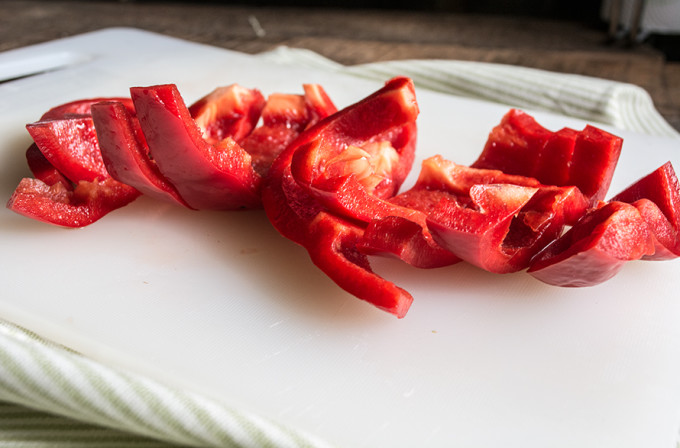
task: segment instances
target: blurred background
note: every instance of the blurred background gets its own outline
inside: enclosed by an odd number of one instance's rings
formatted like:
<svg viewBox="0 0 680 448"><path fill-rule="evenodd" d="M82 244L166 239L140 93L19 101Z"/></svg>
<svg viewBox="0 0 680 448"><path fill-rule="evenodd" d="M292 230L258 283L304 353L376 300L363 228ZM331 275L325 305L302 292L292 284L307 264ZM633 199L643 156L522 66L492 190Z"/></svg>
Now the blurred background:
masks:
<svg viewBox="0 0 680 448"><path fill-rule="evenodd" d="M175 1L171 0L77 1L0 0L0 51L112 26L129 26L249 53L258 53L282 45L309 49L343 64L354 64L397 59L450 59L502 63L598 77L640 85L650 93L658 110L676 129L680 129L680 0L331 0Z"/></svg>

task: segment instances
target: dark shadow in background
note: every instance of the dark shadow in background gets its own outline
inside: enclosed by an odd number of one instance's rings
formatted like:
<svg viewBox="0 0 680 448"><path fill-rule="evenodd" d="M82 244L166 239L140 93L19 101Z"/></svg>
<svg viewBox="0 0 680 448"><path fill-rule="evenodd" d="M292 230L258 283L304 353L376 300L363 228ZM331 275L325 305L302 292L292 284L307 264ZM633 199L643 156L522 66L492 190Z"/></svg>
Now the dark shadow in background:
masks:
<svg viewBox="0 0 680 448"><path fill-rule="evenodd" d="M591 27L605 30L609 27L601 18L602 0L322 0L196 0L191 3L218 4L257 7L303 7L349 9L375 9L436 12L459 14L504 15L517 17L538 18L578 22ZM653 34L646 37L646 42L664 53L668 61L680 61L680 35L663 35ZM173 2L180 3L187 0L117 0L142 3Z"/></svg>
<svg viewBox="0 0 680 448"><path fill-rule="evenodd" d="M482 14L507 15L593 22L598 20L602 0L449 0L297 0L200 0L191 3L201 3L252 6L285 7L303 7L357 9L381 9L441 12L469 14ZM125 0L141 2L153 2L153 0ZM178 3L182 0L173 0Z"/></svg>

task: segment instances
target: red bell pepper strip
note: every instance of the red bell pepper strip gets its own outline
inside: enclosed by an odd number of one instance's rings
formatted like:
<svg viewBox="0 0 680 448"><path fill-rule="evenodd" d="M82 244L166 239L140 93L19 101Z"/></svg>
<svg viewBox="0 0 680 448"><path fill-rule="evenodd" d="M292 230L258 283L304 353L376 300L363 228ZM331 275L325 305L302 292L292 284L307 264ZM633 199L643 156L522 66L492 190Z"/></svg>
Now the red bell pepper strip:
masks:
<svg viewBox="0 0 680 448"><path fill-rule="evenodd" d="M527 272L539 280L552 285L567 287L584 287L599 284L615 276L627 261L635 260L654 253L654 241L648 225L634 206L623 202L614 201L604 204L588 213L575 225L536 256Z"/></svg>
<svg viewBox="0 0 680 448"><path fill-rule="evenodd" d="M261 206L260 191L262 177L267 171L273 159L313 120L317 120L336 110L320 86L308 86L306 96L274 94L263 106L258 92L234 86L225 91L214 92L187 109L175 85L131 88L131 93L139 121L148 144L150 154L167 180L176 187L180 195L194 209L224 209L255 208ZM253 129L262 112L263 125ZM199 124L208 131L199 128Z"/></svg>
<svg viewBox="0 0 680 448"><path fill-rule="evenodd" d="M188 204L182 199L177 190L162 174L155 163L149 156L147 146L139 124L123 103L106 101L92 105L91 111L103 160L108 172L114 179L131 186L150 197L182 205L189 208Z"/></svg>
<svg viewBox="0 0 680 448"><path fill-rule="evenodd" d="M214 145L205 140L202 132L192 117L175 85L160 85L148 87L134 87L130 89L137 116L149 148L149 153L167 180L174 185L181 196L193 209L207 209L226 210L258 207L260 203L259 193L261 178L252 168L251 157L232 137L227 137Z"/></svg>
<svg viewBox="0 0 680 448"><path fill-rule="evenodd" d="M417 109L411 80L396 77L375 93L319 122L304 132L276 158L266 178L262 196L265 212L274 226L281 234L306 248L315 264L342 288L362 299L402 318L413 300L409 294L371 271L367 260L357 248L364 227L356 223L351 215L340 215L326 206L325 193L334 194L331 189L319 195L311 186L311 179L320 179L324 183L322 171L326 165L326 157L330 154L340 155L351 145L361 146L367 143L379 143L387 131L407 123L409 128L415 126L413 110ZM382 191L395 191L394 186L402 182L408 170L403 168L412 162L411 139L393 138L394 145L404 149L404 161L383 172L386 188ZM297 176L293 172L293 161L299 152L303 152L298 159ZM404 136L403 132L395 132L396 137ZM403 101L404 96L411 99L407 102ZM350 169L345 177L353 175Z"/></svg>
<svg viewBox="0 0 680 448"><path fill-rule="evenodd" d="M216 144L225 138L230 137L239 144L254 129L260 117L262 110L265 106L265 99L259 90L246 88L236 84L218 88L189 106L189 113L203 133L203 138L211 144Z"/></svg>
<svg viewBox="0 0 680 448"><path fill-rule="evenodd" d="M462 260L450 251L440 246L434 239L426 224L421 224L417 221L425 221L427 215L423 214L423 220L413 220L400 216L388 216L372 220L365 229L362 237L357 246L359 251L365 254L396 257L414 267L426 269L447 266L460 262Z"/></svg>
<svg viewBox="0 0 680 448"><path fill-rule="evenodd" d="M590 286L606 281L615 275L627 261L643 259L650 260L666 260L680 256L680 186L672 165L668 162L637 181L612 198L609 203L601 203L599 207L588 213L567 232L534 258L528 271L532 275L543 282L559 286Z"/></svg>
<svg viewBox="0 0 680 448"><path fill-rule="evenodd" d="M491 272L503 273L519 271L527 267L531 258L562 231L565 225L575 222L587 208L588 202L576 187L543 186L534 178L507 174L494 170L465 167L436 156L425 160L419 177L413 188L395 197L392 201L421 211L427 215L427 227L439 245L466 261Z"/></svg>
<svg viewBox="0 0 680 448"><path fill-rule="evenodd" d="M70 102L52 108L46 112L41 116L40 120L46 120L67 118L75 116L90 115L90 109L93 104L104 101L114 101L122 103L130 112L134 112L134 107L130 98L120 97L98 97L100 98L83 99Z"/></svg>
<svg viewBox="0 0 680 448"><path fill-rule="evenodd" d="M332 273L331 277L336 283L355 296L369 301L375 306L400 318L405 316L413 301L412 296L406 291L392 283L375 274L372 270L367 256L358 250L357 246L363 236L363 230L358 226L327 212L319 212L307 226L308 236L306 243L312 262L324 272Z"/></svg>
<svg viewBox="0 0 680 448"><path fill-rule="evenodd" d="M343 198L343 190L338 188L339 183L346 183L345 178L353 178L350 182L361 184L367 195L382 198L389 198L395 194L410 171L415 156L416 130L415 121L419 112L412 80L401 77L389 81L386 90L352 106L352 112L336 116L321 127L317 127L305 134L305 141L297 143L298 149L292 161L292 172L297 181L320 199L333 207L337 206L350 216L358 215L363 207L356 197Z"/></svg>
<svg viewBox="0 0 680 448"><path fill-rule="evenodd" d="M471 166L477 168L500 170L507 174L512 174L533 177L544 184L561 186L576 185L593 205L605 197L621 152L622 139L595 127L588 125L581 131L575 131L568 128L555 132L549 131L536 122L534 118L520 110L512 109L503 118L500 124L493 129L480 156Z"/></svg>
<svg viewBox="0 0 680 448"><path fill-rule="evenodd" d="M81 227L91 224L110 212L129 203L139 196L140 192L111 178L104 166L93 122L89 113L92 103L97 100L76 101L52 109L44 115L48 118L26 126L36 142L27 149L27 161L35 177L22 179L7 203L8 208L18 213L44 222L67 227Z"/></svg>
<svg viewBox="0 0 680 448"><path fill-rule="evenodd" d="M630 203L636 206L649 225L655 238L655 242L657 249L654 255L644 257L651 259L668 259L680 256L680 183L671 162L667 162L657 169L637 181L613 197L611 201L620 201Z"/></svg>
<svg viewBox="0 0 680 448"><path fill-rule="evenodd" d="M531 177L535 177L536 167L541 156L546 142L551 137L552 132L542 126L530 115L517 109L512 109L502 117L501 123L492 129L482 152L471 167L495 170L499 170L505 173ZM563 168L559 164L556 168ZM570 158L563 162L569 162Z"/></svg>
<svg viewBox="0 0 680 448"><path fill-rule="evenodd" d="M306 128L309 128L313 126L318 122L337 112L337 108L323 88L317 84L303 84L305 103L309 114L308 121Z"/></svg>
<svg viewBox="0 0 680 448"><path fill-rule="evenodd" d="M262 125L253 130L241 143L242 147L251 155L253 166L256 172L262 176L266 175L274 159L286 147L301 133L310 121L310 115L304 95L300 95L276 93L269 96L262 112Z"/></svg>
<svg viewBox="0 0 680 448"><path fill-rule="evenodd" d="M48 185L54 185L59 182L66 186L71 187L71 182L51 164L40 151L35 143L26 150L26 157L28 166L35 178L42 181Z"/></svg>
<svg viewBox="0 0 680 448"><path fill-rule="evenodd" d="M93 223L112 211L128 204L138 197L140 193L133 188L109 178L92 182L84 181L79 182L73 189L61 182L49 185L40 180L31 178L23 178L7 202L7 208L15 212L33 219L52 224L67 227L83 227Z"/></svg>
<svg viewBox="0 0 680 448"><path fill-rule="evenodd" d="M41 152L51 164L73 182L77 182L81 180L92 181L109 177L100 153L95 128L90 115L67 118L44 120L29 124L26 127Z"/></svg>

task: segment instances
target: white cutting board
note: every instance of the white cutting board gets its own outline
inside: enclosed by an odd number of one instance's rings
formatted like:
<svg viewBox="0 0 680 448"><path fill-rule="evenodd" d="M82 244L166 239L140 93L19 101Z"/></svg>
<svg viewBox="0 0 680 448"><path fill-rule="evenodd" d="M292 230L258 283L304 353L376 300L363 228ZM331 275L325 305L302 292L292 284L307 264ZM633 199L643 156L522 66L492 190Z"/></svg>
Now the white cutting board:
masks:
<svg viewBox="0 0 680 448"><path fill-rule="evenodd" d="M680 262L630 262L613 281L587 289L562 289L543 285L526 274L492 275L463 264L436 270L415 270L395 261L377 260L377 270L411 292L416 300L407 316L401 321L344 293L311 264L304 250L276 234L261 211L239 213L193 212L143 198L87 228L67 231L0 210L0 316L110 365L127 369L313 433L342 447L615 447L674 448L680 416ZM0 54L0 68L10 77L50 66L65 66L43 74L0 84L0 195L6 200L22 176L29 175L23 153L31 141L23 126L56 104L85 97L125 95L129 86L176 82L188 103L218 86L236 82L268 92L301 92L301 83L320 82L340 107L351 103L376 90L378 83L266 63L257 58L130 29L111 29ZM418 160L409 182L414 180L421 158L439 153L459 163L473 162L490 130L509 108L417 90L421 109ZM625 138L624 149L612 193L670 159L680 168L678 141L620 132ZM585 123L550 114L535 113L539 121L553 130L566 125L581 128Z"/></svg>

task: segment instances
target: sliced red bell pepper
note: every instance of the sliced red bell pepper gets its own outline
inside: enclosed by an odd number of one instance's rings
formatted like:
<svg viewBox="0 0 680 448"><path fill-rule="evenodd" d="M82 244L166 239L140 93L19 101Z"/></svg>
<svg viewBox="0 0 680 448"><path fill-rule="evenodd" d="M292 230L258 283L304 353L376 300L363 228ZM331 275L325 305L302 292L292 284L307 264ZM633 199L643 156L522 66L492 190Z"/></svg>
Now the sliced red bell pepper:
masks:
<svg viewBox="0 0 680 448"><path fill-rule="evenodd" d="M330 98L325 90L318 84L303 84L304 95L305 101L309 116L309 120L306 127L309 128L313 126L318 122L337 112L337 108Z"/></svg>
<svg viewBox="0 0 680 448"><path fill-rule="evenodd" d="M512 109L504 115L499 125L493 128L490 134L481 154L471 167L495 170L499 170L505 173L531 177L535 177L536 167L541 156L546 142L551 137L552 132L542 126L530 115L518 109Z"/></svg>
<svg viewBox="0 0 680 448"><path fill-rule="evenodd" d="M305 96L273 94L263 107L259 92L233 86L225 91L217 91L194 104L189 111L174 84L131 88L131 94L151 156L166 179L175 186L181 197L194 209L225 209L255 208L261 206L260 191L261 181L272 161L309 123L336 111L321 86L308 86ZM253 130L261 111L263 124ZM199 124L209 130L201 130Z"/></svg>
<svg viewBox="0 0 680 448"><path fill-rule="evenodd" d="M637 260L646 255L654 253L654 241L648 225L634 206L623 202L613 201L592 210L562 236L557 239L534 258L527 272L539 280L552 285L567 287L584 287L599 284L615 276L627 261Z"/></svg>
<svg viewBox="0 0 680 448"><path fill-rule="evenodd" d="M86 115L90 115L90 109L93 104L104 101L113 101L122 103L130 112L134 112L134 107L130 98L124 97L97 97L99 98L82 99L66 103L52 108L43 114L40 120L46 120L67 118L75 116Z"/></svg>
<svg viewBox="0 0 680 448"><path fill-rule="evenodd" d="M421 211L427 215L427 227L438 244L462 259L488 271L499 273L515 272L526 268L531 258L562 231L563 227L577 220L587 208L588 202L576 187L543 186L534 178L505 174L500 171L465 167L436 156L425 160L419 177L413 188L395 197L393 201Z"/></svg>
<svg viewBox="0 0 680 448"><path fill-rule="evenodd" d="M49 162L35 144L30 145L26 152L26 157L28 166L35 178L42 181L48 185L54 185L59 182L66 186L71 186L71 182Z"/></svg>
<svg viewBox="0 0 680 448"><path fill-rule="evenodd" d="M387 199L395 194L410 171L414 158L417 131L415 121L419 112L412 81L407 78L395 78L379 93L351 106L352 112L336 116L330 121L305 133L305 140L297 142L298 149L292 160L292 173L296 180L325 203L341 212L353 217L361 214L362 205L358 197L343 198L343 189L338 188L339 184L347 183L346 178L352 178L348 182L362 185L355 191L366 190L364 195Z"/></svg>
<svg viewBox="0 0 680 448"><path fill-rule="evenodd" d="M352 168L345 170L340 163L344 151L351 146L359 147L368 143L378 145L385 138L403 151L404 161L395 160L395 164L380 171L385 187L377 188L383 193L396 191L395 186L402 182L410 167L415 123L414 109L417 112L412 82L405 78L395 78L375 93L319 122L304 132L276 158L266 178L262 196L265 212L274 226L281 234L306 248L315 264L342 288L360 298L400 317L404 316L413 298L409 294L372 272L366 259L357 248L363 230L351 214L338 214L328 203L326 195L334 196L334 190L318 191L313 184L327 184L354 176ZM340 175L334 174L330 180L322 175L329 162ZM406 133L399 129L405 126L410 132ZM370 192L363 197L371 197ZM335 160L329 158L332 154Z"/></svg>
<svg viewBox="0 0 680 448"><path fill-rule="evenodd" d="M91 224L110 212L127 204L139 196L140 192L111 178L103 163L90 110L94 100L75 101L52 109L42 116L46 119L26 126L36 143L27 149L27 161L35 177L22 179L7 203L8 208L18 213L44 222L67 227L81 227Z"/></svg>
<svg viewBox="0 0 680 448"><path fill-rule="evenodd" d="M7 203L7 208L15 212L33 219L52 224L67 227L83 227L93 223L112 211L128 204L138 197L140 193L133 188L109 178L92 182L84 181L79 182L73 189L61 182L49 185L40 180L31 178L23 178Z"/></svg>
<svg viewBox="0 0 680 448"><path fill-rule="evenodd" d="M447 266L460 262L462 260L450 251L443 248L435 241L426 225L402 216L387 216L372 220L365 229L362 237L357 246L359 251L365 254L395 257L415 267L426 269ZM427 215L423 214L423 223Z"/></svg>
<svg viewBox="0 0 680 448"><path fill-rule="evenodd" d="M643 259L652 260L665 260L680 256L680 186L672 165L668 162L637 181L605 203L587 214L566 233L534 258L528 271L532 275L543 282L559 286L590 286L606 281L615 275L627 261Z"/></svg>
<svg viewBox="0 0 680 448"><path fill-rule="evenodd" d="M654 259L668 259L680 256L680 183L671 162L667 162L646 176L638 180L615 196L610 200L630 203L636 206L652 230L657 248L655 254L645 258Z"/></svg>
<svg viewBox="0 0 680 448"><path fill-rule="evenodd" d="M92 105L91 110L103 161L109 174L115 179L130 186L151 197L185 206L190 208L188 204L182 199L177 190L162 174L155 163L149 156L147 146L139 124L136 119L122 103L118 102L105 101Z"/></svg>
<svg viewBox="0 0 680 448"><path fill-rule="evenodd" d="M41 152L51 164L73 182L77 182L81 180L92 181L105 178L109 176L99 150L95 128L91 116L82 115L69 118L51 119L28 124L26 128Z"/></svg>
<svg viewBox="0 0 680 448"><path fill-rule="evenodd" d="M265 176L275 157L296 138L304 129L310 121L310 115L304 95L275 93L269 96L262 112L262 125L253 130L241 143L242 147L251 155L253 167L260 176Z"/></svg>
<svg viewBox="0 0 680 448"><path fill-rule="evenodd" d="M238 143L251 133L255 127L265 106L265 98L258 89L248 89L237 84L232 85L218 88L189 106L189 113L203 133L203 138L211 144L216 144L225 138L230 137Z"/></svg>
<svg viewBox="0 0 680 448"><path fill-rule="evenodd" d="M367 256L358 250L357 246L363 236L363 229L332 214L325 212L319 212L307 226L308 236L306 243L312 262L324 272L332 273L331 278L344 289L357 297L367 300L376 307L401 318L405 316L413 300L409 293L374 273Z"/></svg>
<svg viewBox="0 0 680 448"><path fill-rule="evenodd" d="M149 153L166 179L173 184L186 203L192 208L226 210L232 209L255 208L260 205L259 193L261 178L252 168L250 155L231 137L227 137L214 145L203 139L203 133L192 117L175 85L159 85L148 87L134 87L130 89L137 116L149 148Z"/></svg>
<svg viewBox="0 0 680 448"><path fill-rule="evenodd" d="M595 127L588 125L581 131L575 131L568 128L555 132L549 131L536 122L534 118L520 110L512 109L503 118L500 124L493 129L480 156L471 166L477 168L500 170L507 174L513 174L537 178L542 184L562 186L576 185L593 205L605 197L621 152L622 139Z"/></svg>

